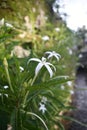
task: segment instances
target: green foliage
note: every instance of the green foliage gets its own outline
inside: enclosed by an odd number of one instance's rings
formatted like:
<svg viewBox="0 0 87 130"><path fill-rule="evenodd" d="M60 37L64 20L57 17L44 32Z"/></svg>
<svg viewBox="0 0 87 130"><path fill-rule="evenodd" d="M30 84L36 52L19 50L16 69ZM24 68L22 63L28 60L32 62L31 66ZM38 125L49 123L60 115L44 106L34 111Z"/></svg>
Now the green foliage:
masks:
<svg viewBox="0 0 87 130"><path fill-rule="evenodd" d="M60 5L55 5L58 14L54 14L52 6L56 0L13 0L15 1L8 0L0 1L0 18L6 18L4 23L2 19L0 22L0 130L6 130L7 126L12 128L12 130L42 130L46 129L53 130L55 129L62 130L66 129L64 124L61 120L67 120L74 121L81 124L81 123L63 114L69 112L74 109L71 105L71 97L73 93L73 85L74 73L76 65L76 58L75 54L74 45L76 47L79 43L80 39L75 33L68 29L63 21L58 18L60 18L58 10ZM53 77L51 78L49 77L49 73L47 68L43 66L37 76L35 74L35 70L38 62L33 61L28 64L29 60L32 58L37 58L41 59L43 55L46 59L46 61L50 63L56 67L56 72L51 68L53 72ZM59 61L55 61L55 57L48 59L46 54L43 53L47 51L51 51L50 52L54 51L62 56ZM7 20L16 27L8 27ZM14 49L18 49L17 51Z"/></svg>
<svg viewBox="0 0 87 130"><path fill-rule="evenodd" d="M5 21L10 21L10 23L14 25L18 28L27 29L27 28L24 23L26 21L25 18L27 16L29 17L29 21L28 21L31 26L33 27L34 26L35 28L35 24L40 22L40 24L44 24L42 23L44 16L44 14L46 14L52 21L51 17L49 17L50 16L48 15L53 16L52 4L56 1L54 0L36 0L38 1L34 0L18 0L20 1L15 0L13 1L9 0L3 1L1 0L0 3L0 19L4 17L7 20ZM42 17L41 19L39 18Z"/></svg>
<svg viewBox="0 0 87 130"><path fill-rule="evenodd" d="M45 46L46 42L44 40L43 43L44 45L39 52L37 52L38 48L37 47L37 43L35 46L35 41L31 40L34 42L34 46L32 50L30 55L28 57L20 58L16 57L15 55L11 56L11 52L15 45L17 45L21 43L19 42L15 42L19 40L15 39L15 36L19 35L19 34L15 28L11 28L6 26L7 25L3 25L0 29L1 29L0 40L1 49L0 58L0 107L0 111L4 119L4 116L3 111L5 114L5 119L6 119L3 123L3 119L1 119L0 120L2 120L3 125L0 125L1 129L6 129L7 125L9 124L12 129L15 130L32 130L36 129L38 130L42 130L46 129L46 130L50 129L54 129L54 127L55 123L61 130L65 129L62 123L60 118L55 118L62 112L69 111L67 110L73 109L69 106L70 96L71 98L70 92L71 88L67 86L67 83L67 82L72 80L72 79L66 76L57 73L59 61L54 60L55 57L51 59L47 59L47 57L44 53L44 57L46 57L46 62L56 66L57 69L56 72L50 80L49 75L49 71L52 73L50 69L48 72L47 73L48 68L48 66L46 70L42 61L43 67L38 74L39 75L35 75L35 69L38 64L35 61L31 63L28 60L34 57L38 59L38 57L41 57L45 50ZM51 33L49 29L48 28L47 35L49 32L49 37L51 38L48 42L52 44L52 47L49 48L52 49L54 44L53 41L56 42L56 40L54 40L54 34L57 38L57 33L55 32ZM61 88L62 84L66 86L66 90L62 90ZM12 30L11 34L8 32ZM37 36L34 33L33 36ZM39 34L42 35L44 34ZM43 48L43 53L42 51Z"/></svg>

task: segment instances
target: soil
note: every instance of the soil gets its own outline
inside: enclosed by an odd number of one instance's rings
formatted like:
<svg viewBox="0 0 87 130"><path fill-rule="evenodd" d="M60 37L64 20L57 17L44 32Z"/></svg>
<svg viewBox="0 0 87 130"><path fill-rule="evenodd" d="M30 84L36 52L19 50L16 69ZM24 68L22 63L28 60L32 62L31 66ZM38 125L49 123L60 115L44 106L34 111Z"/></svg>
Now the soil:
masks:
<svg viewBox="0 0 87 130"><path fill-rule="evenodd" d="M80 66L77 70L76 74L75 89L75 93L73 101L73 104L76 108L75 112L74 110L73 118L74 118L79 121L87 125L87 69L86 67L82 68ZM87 127L86 127L75 122L71 122L73 123L71 124L69 130L87 130Z"/></svg>

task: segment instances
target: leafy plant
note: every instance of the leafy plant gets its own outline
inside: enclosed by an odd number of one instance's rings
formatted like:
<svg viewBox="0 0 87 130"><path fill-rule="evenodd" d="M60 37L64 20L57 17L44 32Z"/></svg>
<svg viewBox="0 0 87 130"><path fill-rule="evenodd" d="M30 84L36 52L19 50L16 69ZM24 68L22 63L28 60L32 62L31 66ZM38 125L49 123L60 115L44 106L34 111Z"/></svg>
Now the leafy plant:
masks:
<svg viewBox="0 0 87 130"><path fill-rule="evenodd" d="M35 54L31 53L28 57L20 58L16 57L15 55L11 56L11 51L13 47L14 46L12 41L10 41L10 35L12 39L12 37L9 33L10 30L12 30L12 27L8 27L2 20L3 23L1 27L4 33L0 34L1 38L1 42L0 45L5 47L3 51L1 48L2 52L1 54L0 52L0 102L1 102L0 106L0 110L2 114L5 113L6 118L5 127L5 128L1 126L1 129L6 129L7 126L12 128L12 130L32 130L36 129L38 130L42 130L46 129L46 130L50 129L54 129L54 124L62 130L65 128L61 122L61 118L56 115L62 115L60 114L64 112L70 110L72 107L69 106L70 96L70 88L68 87L64 91L62 85L64 85L70 80L72 79L67 76L61 75L62 76L57 76L57 65L60 61L59 62L61 55L54 51L49 51L45 53L44 54L40 60L37 55L35 58ZM8 42L9 40L10 46L9 48ZM5 49L7 45L8 49Z"/></svg>

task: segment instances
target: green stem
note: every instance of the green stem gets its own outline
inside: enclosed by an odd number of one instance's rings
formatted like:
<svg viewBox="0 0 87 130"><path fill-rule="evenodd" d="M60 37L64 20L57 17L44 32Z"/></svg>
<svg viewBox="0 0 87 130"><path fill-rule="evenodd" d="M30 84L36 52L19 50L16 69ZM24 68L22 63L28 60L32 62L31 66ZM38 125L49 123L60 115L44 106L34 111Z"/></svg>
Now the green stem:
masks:
<svg viewBox="0 0 87 130"><path fill-rule="evenodd" d="M36 114L32 112L26 112L27 116L28 115L32 115L36 117L42 122L46 129L47 130L48 130L48 128L44 121L41 117ZM24 110L21 110L24 114L25 112Z"/></svg>
<svg viewBox="0 0 87 130"><path fill-rule="evenodd" d="M3 62L5 69L7 77L7 78L11 91L14 92L11 82L9 74L8 67L7 59L5 57Z"/></svg>
<svg viewBox="0 0 87 130"><path fill-rule="evenodd" d="M37 75L35 75L31 83L31 87L35 81L37 77Z"/></svg>
<svg viewBox="0 0 87 130"><path fill-rule="evenodd" d="M27 91L23 102L23 107L25 107L26 101L29 94L29 91ZM32 80L31 85L32 86L35 81L37 77L37 76L36 74Z"/></svg>

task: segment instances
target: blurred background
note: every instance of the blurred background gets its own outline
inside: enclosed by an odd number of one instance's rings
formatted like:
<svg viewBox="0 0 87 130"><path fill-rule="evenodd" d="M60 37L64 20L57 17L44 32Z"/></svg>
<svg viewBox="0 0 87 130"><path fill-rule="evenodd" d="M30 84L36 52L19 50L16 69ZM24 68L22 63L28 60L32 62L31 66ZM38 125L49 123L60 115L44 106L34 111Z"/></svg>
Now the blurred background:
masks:
<svg viewBox="0 0 87 130"><path fill-rule="evenodd" d="M14 56L18 58L16 61L19 61L25 68L26 64L25 63L29 57L30 58L35 57L40 58L44 52L49 51L54 51L60 54L61 57L58 63L53 62L57 69L55 76L68 77L74 80L68 81L62 85L58 84L58 90L54 89L50 90L55 93L54 94L58 100L52 109L47 108L53 112L50 114L57 113L53 115L52 122L48 116L47 118L40 113L34 109L33 110L39 114L40 114L42 118L46 119L48 126L50 130L67 130L71 122L63 120L58 117L55 117L56 114L63 115L63 113L72 113L71 107L68 106L73 104L74 94L76 94L75 85L78 84L77 79L79 71L86 72L87 68L87 53L86 55L87 49L87 10L86 6L87 0L0 0L0 65L3 66L3 62L4 56L9 62L11 71L15 71L15 67L12 68L13 63L12 59ZM0 101L2 102L0 106L0 130L7 130L7 124L9 123L9 116L8 111L5 110L8 105L10 101L10 98L7 99L6 95L4 95L7 102L4 102L4 98L2 98L2 94L6 93L2 91L2 86L6 84L7 82L3 75L4 71L3 67L0 70L1 74L0 83L1 83L0 94ZM27 129L32 130L38 128L38 130L42 130L45 128L41 127L40 128L41 122L38 126L37 120L36 122L32 117L32 122L30 118L29 118L31 129L27 124L23 124ZM17 85L16 78L12 78L12 82ZM40 76L37 83L38 83L42 80ZM58 111L54 112L54 108L58 108ZM45 79L48 79L48 75L45 75ZM56 125L52 125L53 121L54 121ZM37 106L34 101L35 109ZM57 106L59 102L59 104L63 104L58 106ZM10 124L8 127L9 129L11 126ZM28 72L25 73L25 77ZM81 100L78 98L78 102ZM33 127L34 125L39 127ZM38 101L42 98L40 97ZM11 116L11 111L9 111ZM19 81L17 78L17 82ZM28 121L28 119L25 120ZM53 120L56 119L56 121ZM23 79L23 74L22 77ZM12 111L12 106L11 109ZM15 118L10 118L13 119ZM50 124L49 121L50 120Z"/></svg>

